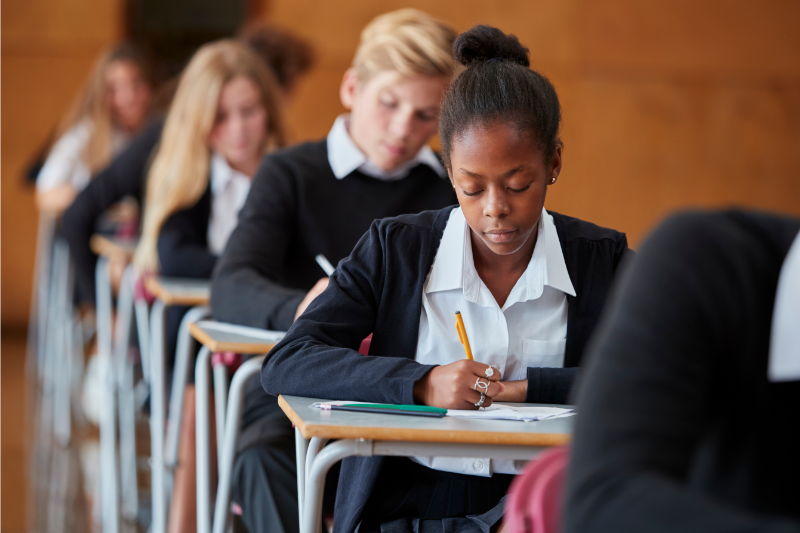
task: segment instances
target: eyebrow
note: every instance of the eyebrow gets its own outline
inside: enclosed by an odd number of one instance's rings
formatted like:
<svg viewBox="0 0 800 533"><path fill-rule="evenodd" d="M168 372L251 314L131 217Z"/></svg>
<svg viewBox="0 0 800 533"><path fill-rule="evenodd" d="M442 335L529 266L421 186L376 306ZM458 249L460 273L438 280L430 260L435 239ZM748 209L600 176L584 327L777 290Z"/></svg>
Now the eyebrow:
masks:
<svg viewBox="0 0 800 533"><path fill-rule="evenodd" d="M503 179L509 177L523 170L527 166L523 164L508 171L502 175ZM480 174L476 173L470 171L463 168L458 168L459 172L466 174L471 177L477 178L484 177Z"/></svg>

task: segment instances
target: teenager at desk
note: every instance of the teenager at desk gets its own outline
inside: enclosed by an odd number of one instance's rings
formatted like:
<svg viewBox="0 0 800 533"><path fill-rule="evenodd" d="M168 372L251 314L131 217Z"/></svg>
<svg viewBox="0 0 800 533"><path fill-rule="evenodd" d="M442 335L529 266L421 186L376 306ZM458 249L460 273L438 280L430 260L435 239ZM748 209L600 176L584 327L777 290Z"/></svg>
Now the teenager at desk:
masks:
<svg viewBox="0 0 800 533"><path fill-rule="evenodd" d="M452 43L456 35L454 30L419 10L404 9L377 17L364 30L352 66L345 74L340 89L341 100L351 113L337 118L326 140L305 143L266 157L253 181L251 192L240 214L239 223L218 263L212 283L211 306L215 319L274 330L285 330L328 282L314 256L322 253L334 264L348 255L375 218L442 208L457 201L441 163L426 144L436 132L438 109L453 72ZM294 432L274 397L266 395L256 380L252 380L245 404L241 439L234 472L234 500L242 507L244 522L251 531L298 531Z"/></svg>
<svg viewBox="0 0 800 533"><path fill-rule="evenodd" d="M454 45L456 59L467 68L454 81L441 105L440 130L444 160L460 206L376 221L331 279L327 288L300 316L281 343L265 359L260 378L267 393L398 404L421 404L466 410L490 405L493 400L564 403L577 374L586 342L597 321L616 272L628 250L624 234L543 209L548 188L558 182L562 164L562 146L559 139L560 105L554 88L544 76L529 69L528 52L515 37L492 27L478 26L459 36ZM370 457L343 460L335 511L337 532L411 531L417 519L419 531L479 531L497 524L502 514L502 499L518 466L512 462L485 458L402 458ZM467 361L455 327L455 311L461 312L476 361ZM360 340L374 333L368 357L357 353Z"/></svg>
<svg viewBox="0 0 800 533"><path fill-rule="evenodd" d="M712 213L686 213L667 220L643 245L640 253L621 282L598 332L578 396L579 414L573 441L565 520L566 532L800 532L800 430L800 381L775 382L767 367L773 359L800 360L800 345L795 341L800 323L800 220L753 212L732 211ZM795 314L781 316L784 309Z"/></svg>
<svg viewBox="0 0 800 533"><path fill-rule="evenodd" d="M95 65L81 93L62 122L58 139L50 151L36 179L37 203L40 209L59 215L73 202L75 198L88 184L93 174L106 167L112 159L122 152L145 125L151 109L153 86L150 62L142 50L134 44L124 43L102 54Z"/></svg>
<svg viewBox="0 0 800 533"><path fill-rule="evenodd" d="M146 179L162 134L164 122L162 117L147 126L111 164L94 177L63 215L63 233L70 246L70 252L76 267L76 283L81 301L94 305L95 299L95 286L94 282L96 258L89 245L98 219L107 209L127 196L135 198L142 206L146 187ZM290 99L298 80L312 65L312 55L308 44L286 31L270 25L249 28L240 34L239 40L252 48L273 72L279 84L281 106Z"/></svg>

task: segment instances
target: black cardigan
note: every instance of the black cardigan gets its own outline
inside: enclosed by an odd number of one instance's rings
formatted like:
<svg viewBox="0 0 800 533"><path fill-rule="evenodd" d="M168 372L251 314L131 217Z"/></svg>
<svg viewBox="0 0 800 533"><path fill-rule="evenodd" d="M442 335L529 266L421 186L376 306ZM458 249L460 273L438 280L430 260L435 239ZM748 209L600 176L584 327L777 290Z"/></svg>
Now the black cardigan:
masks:
<svg viewBox="0 0 800 533"><path fill-rule="evenodd" d="M347 256L375 219L441 208L456 202L456 196L449 182L425 164L418 165L403 179L386 182L354 171L343 179L336 179L328 163L327 142L323 140L295 146L266 156L255 176L249 195L239 215L239 222L219 260L212 282L211 307L216 319L228 322L276 330L286 330L291 326L298 304L325 273L315 261L316 254L324 254L333 265Z"/></svg>
<svg viewBox="0 0 800 533"><path fill-rule="evenodd" d="M452 207L441 210L375 221L348 259L340 263L327 288L295 323L286 336L265 358L261 373L262 386L269 393L372 402L414 404L413 387L433 366L420 364L414 360L417 342L424 284L439 246ZM568 317L565 368L529 368L528 401L564 403L569 389L576 376L586 342L597 321L616 272L628 249L625 234L552 212L568 271L577 295L568 297ZM382 467L384 457L344 459L336 503L337 531L353 532ZM362 340L371 333L373 337L368 358L356 352Z"/></svg>
<svg viewBox="0 0 800 533"><path fill-rule="evenodd" d="M63 216L61 232L69 244L71 256L76 269L76 283L80 300L95 304L95 268L97 257L90 249L90 239L95 232L97 220L109 208L127 196L135 197L142 207L147 173L151 157L160 139L164 120L159 119L149 126L104 170L96 175L65 212Z"/></svg>
<svg viewBox="0 0 800 533"><path fill-rule="evenodd" d="M208 249L207 235L211 211L212 192L209 186L195 205L172 214L163 224L158 238L157 245L160 267L160 274L166 277L175 277L209 279L212 273L218 256Z"/></svg>
<svg viewBox="0 0 800 533"><path fill-rule="evenodd" d="M735 212L682 214L669 220L650 236L620 282L593 341L578 397L579 412L573 443L565 521L567 532L800 532L800 382L770 383L767 378L770 330L778 276L788 250L800 227L800 220L763 214Z"/></svg>

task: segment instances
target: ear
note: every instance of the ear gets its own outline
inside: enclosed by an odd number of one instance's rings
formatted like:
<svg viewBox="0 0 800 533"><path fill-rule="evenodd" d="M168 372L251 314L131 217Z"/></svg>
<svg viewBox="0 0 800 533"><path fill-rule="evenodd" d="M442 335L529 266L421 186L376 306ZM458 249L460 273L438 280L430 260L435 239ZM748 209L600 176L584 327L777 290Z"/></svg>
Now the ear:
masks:
<svg viewBox="0 0 800 533"><path fill-rule="evenodd" d="M554 153L549 162L549 180L555 180L559 177L562 167L562 146L559 142L559 144L556 148Z"/></svg>
<svg viewBox="0 0 800 533"><path fill-rule="evenodd" d="M340 87L340 98L341 102L346 109L351 110L357 95L359 87L359 80L354 68L349 68L344 75Z"/></svg>

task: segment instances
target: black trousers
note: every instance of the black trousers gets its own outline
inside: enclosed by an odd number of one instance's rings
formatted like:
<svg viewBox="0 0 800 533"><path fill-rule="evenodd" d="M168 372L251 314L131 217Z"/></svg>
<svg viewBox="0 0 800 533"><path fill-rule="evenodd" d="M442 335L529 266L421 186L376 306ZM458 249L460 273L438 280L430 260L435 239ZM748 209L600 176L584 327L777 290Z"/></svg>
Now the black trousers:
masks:
<svg viewBox="0 0 800 533"><path fill-rule="evenodd" d="M247 383L241 434L234 468L233 485L233 499L242 509L242 521L250 533L297 533L299 529L295 445L295 436L292 424L280 408L275 397L265 393L256 377ZM332 512L339 469L337 464L327 475L323 512Z"/></svg>

